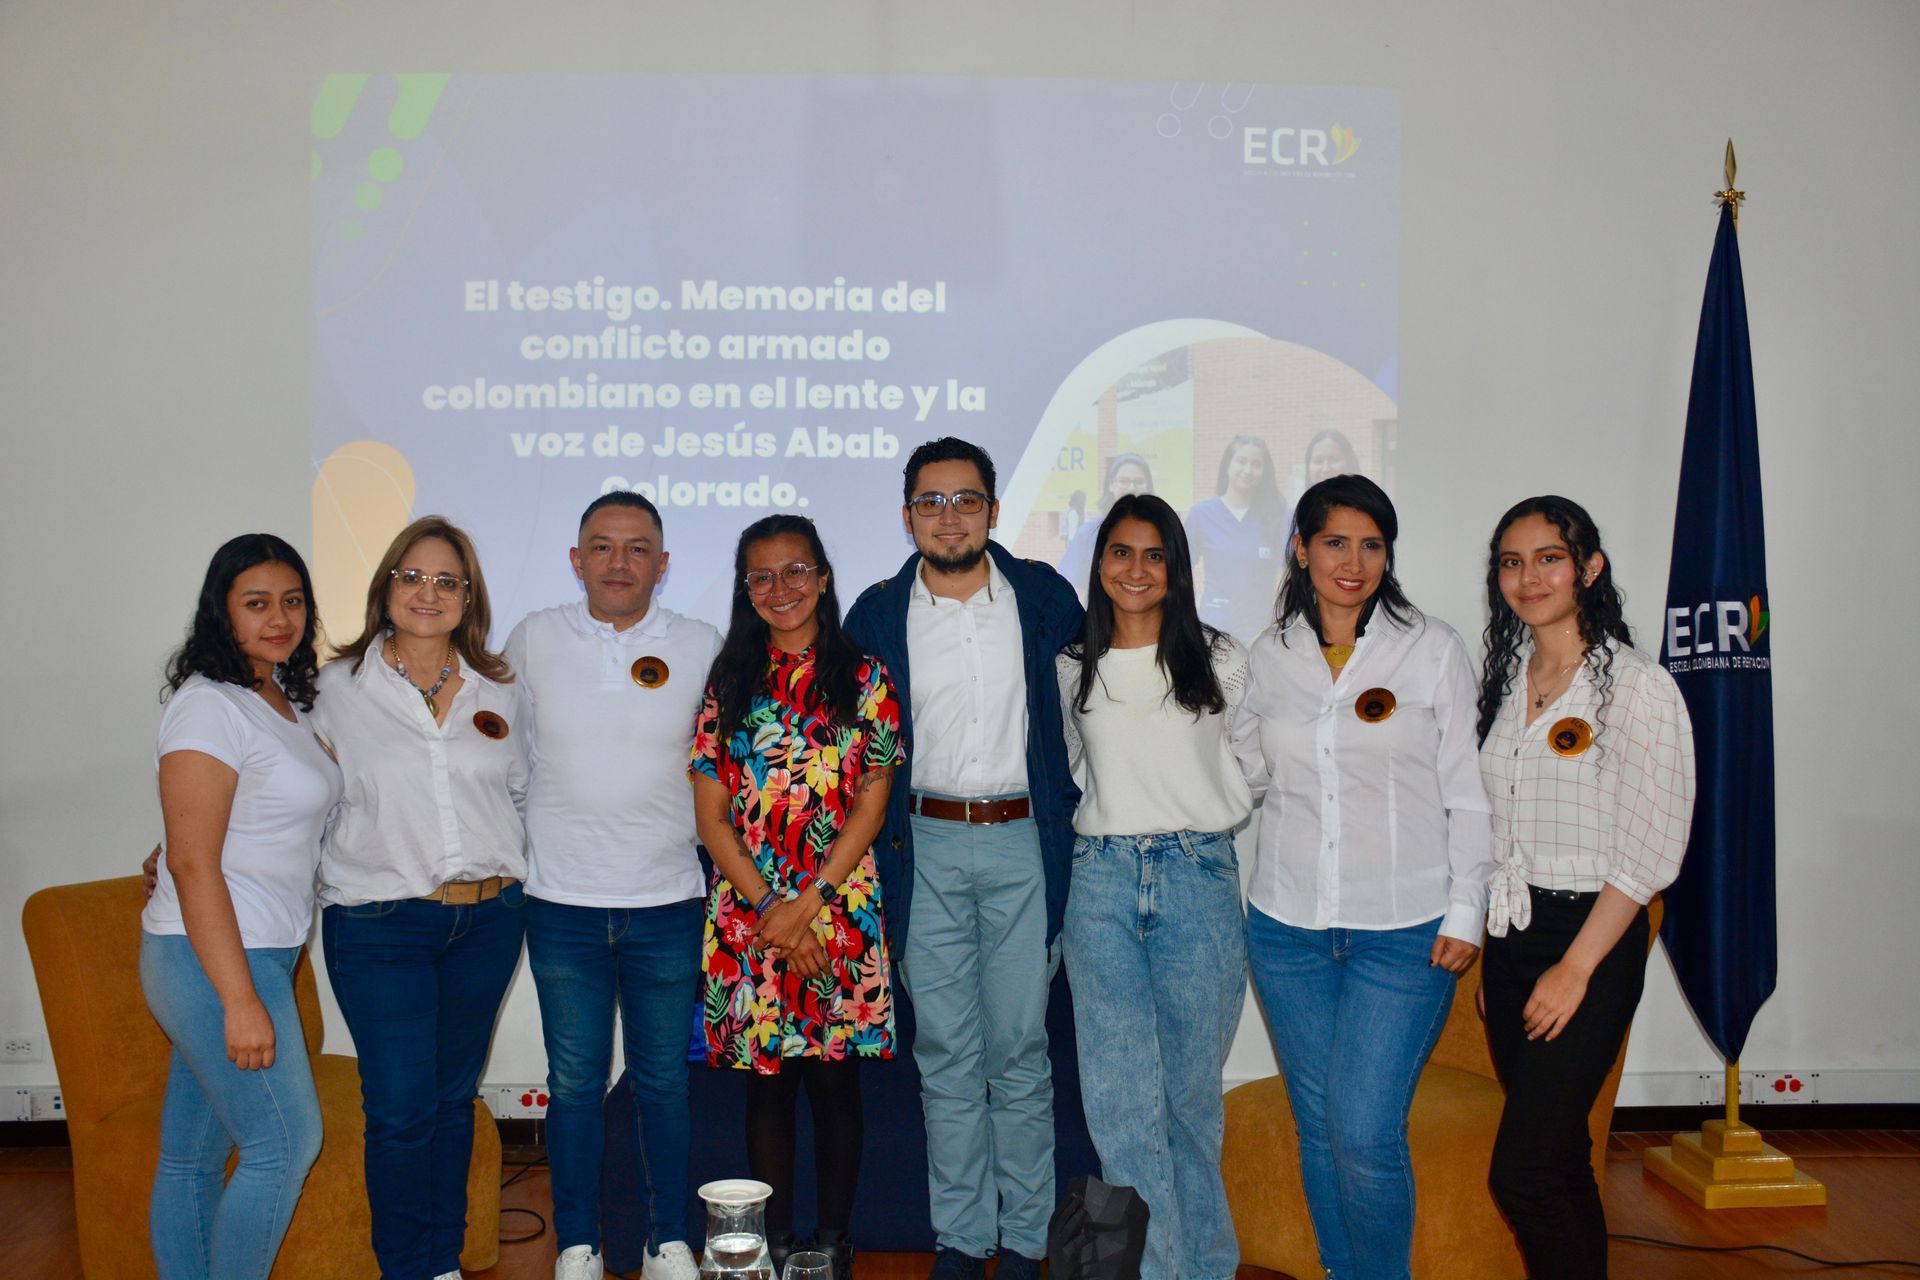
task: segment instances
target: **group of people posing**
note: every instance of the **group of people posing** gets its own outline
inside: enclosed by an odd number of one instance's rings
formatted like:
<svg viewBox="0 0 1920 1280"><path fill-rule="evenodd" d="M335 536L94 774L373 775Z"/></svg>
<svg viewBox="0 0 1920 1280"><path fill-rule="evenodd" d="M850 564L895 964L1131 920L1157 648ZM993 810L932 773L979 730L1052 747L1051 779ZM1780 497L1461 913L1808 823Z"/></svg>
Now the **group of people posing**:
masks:
<svg viewBox="0 0 1920 1280"><path fill-rule="evenodd" d="M161 1277L265 1277L322 1137L291 982L318 895L327 971L360 1055L373 1246L385 1280L458 1280L477 1079L523 940L535 978L547 1055L557 1280L599 1277L599 1185L616 1006L638 1121L647 1280L689 1280L687 1020L698 1002L710 1065L746 1069L749 1171L774 1189L765 1214L775 1264L807 1234L848 1280L862 1136L859 1062L896 1053L895 993L914 1005L938 1280L1037 1277L1055 1197L1047 990L1062 957L1072 992L1085 1116L1107 1181L1135 1187L1150 1209L1143 1277L1225 1280L1239 1260L1220 1173L1223 1069L1252 973L1298 1122L1303 1180L1324 1268L1338 1280L1407 1277L1415 1204L1405 1130L1415 1082L1484 939L1488 1038L1508 1096L1490 1179L1534 1276L1604 1275L1605 1227L1588 1163L1587 1113L1626 1033L1644 978L1648 900L1678 873L1694 792L1690 722L1670 677L1631 644L1610 566L1588 513L1562 497L1529 498L1500 518L1489 546L1487 652L1477 680L1461 637L1411 604L1394 574L1397 515L1383 490L1353 473L1328 476L1300 496L1271 624L1247 647L1203 619L1186 528L1152 493L1113 494L1093 538L1085 592L991 540L999 509L992 459L971 442L923 443L905 464L902 519L916 552L842 614L833 566L812 521L776 513L740 534L727 633L671 612L653 594L669 563L659 511L630 492L593 501L570 554L584 599L529 615L494 654L486 587L470 538L439 516L403 529L374 570L360 635L320 668L308 570L284 540L247 534L215 553L186 643L173 660L158 752L166 838L143 928L141 983L174 1048L150 1225ZM793 1211L795 1108L803 1084L814 1118L817 1223L799 1233ZM1234 837L1262 803L1244 905Z"/></svg>

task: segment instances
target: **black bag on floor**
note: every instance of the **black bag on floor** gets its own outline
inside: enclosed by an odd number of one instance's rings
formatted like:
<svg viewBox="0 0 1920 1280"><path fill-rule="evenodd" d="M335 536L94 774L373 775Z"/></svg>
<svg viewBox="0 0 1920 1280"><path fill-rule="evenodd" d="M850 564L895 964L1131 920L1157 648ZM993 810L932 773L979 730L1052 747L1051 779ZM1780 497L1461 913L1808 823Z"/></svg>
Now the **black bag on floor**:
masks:
<svg viewBox="0 0 1920 1280"><path fill-rule="evenodd" d="M1113 1186L1091 1175L1073 1178L1067 1194L1050 1218L1047 1241L1051 1280L1139 1280L1150 1209L1133 1188Z"/></svg>

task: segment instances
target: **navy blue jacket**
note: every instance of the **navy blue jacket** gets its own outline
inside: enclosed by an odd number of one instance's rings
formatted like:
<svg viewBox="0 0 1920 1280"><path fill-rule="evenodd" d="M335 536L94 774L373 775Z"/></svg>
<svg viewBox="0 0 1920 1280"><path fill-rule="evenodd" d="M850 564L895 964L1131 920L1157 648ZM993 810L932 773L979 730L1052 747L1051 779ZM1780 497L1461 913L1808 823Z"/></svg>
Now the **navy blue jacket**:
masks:
<svg viewBox="0 0 1920 1280"><path fill-rule="evenodd" d="M1052 944L1061 927L1068 891L1074 833L1071 822L1081 793L1070 778L1055 664L1056 652L1079 636L1084 612L1072 587L1049 565L1016 557L991 540L987 550L1014 591L1022 635L1027 701L1027 776L1045 872L1048 945ZM911 674L908 657L907 609L922 557L915 552L896 575L865 590L847 614L845 628L862 650L881 659L891 679L899 707L907 760L894 771L885 823L873 849L883 886L883 909L889 943L896 959L904 953L913 887L913 841L907 808L916 744L911 726Z"/></svg>

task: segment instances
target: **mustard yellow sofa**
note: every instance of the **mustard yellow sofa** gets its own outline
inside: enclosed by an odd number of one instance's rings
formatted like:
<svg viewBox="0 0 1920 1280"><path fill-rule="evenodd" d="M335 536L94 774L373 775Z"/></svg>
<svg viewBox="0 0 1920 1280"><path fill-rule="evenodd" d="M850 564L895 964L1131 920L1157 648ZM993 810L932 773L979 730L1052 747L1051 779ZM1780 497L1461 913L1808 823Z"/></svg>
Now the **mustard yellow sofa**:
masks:
<svg viewBox="0 0 1920 1280"><path fill-rule="evenodd" d="M1411 1271L1418 1280L1524 1280L1526 1273L1514 1240L1488 1189L1487 1176L1503 1099L1475 1004L1482 969L1478 963L1460 980L1450 1017L1417 1087L1409 1122L1409 1140L1418 1196ZM1227 1093L1222 1169L1243 1263L1305 1280L1323 1276L1300 1179L1297 1133L1282 1078L1274 1076L1240 1085ZM1626 1050L1624 1043L1588 1119L1595 1176L1604 1188L1608 1134ZM1658 932L1662 905L1657 898L1651 909L1654 935Z"/></svg>
<svg viewBox="0 0 1920 1280"><path fill-rule="evenodd" d="M138 981L139 914L144 903L140 877L136 876L43 889L26 901L23 919L64 1101L72 1151L81 1272L94 1280L143 1280L156 1275L148 1242L147 1209L158 1156L159 1119L170 1054L169 1043L147 1010ZM363 1174L363 1123L356 1060L319 1051L323 1025L309 956L301 959L295 987L324 1121L324 1146L307 1182L272 1274L278 1280L371 1280L379 1275L370 1245L370 1221ZM468 1185L469 1213L461 1264L470 1271L491 1268L498 1260L501 1155L498 1126L476 1098L476 1132Z"/></svg>

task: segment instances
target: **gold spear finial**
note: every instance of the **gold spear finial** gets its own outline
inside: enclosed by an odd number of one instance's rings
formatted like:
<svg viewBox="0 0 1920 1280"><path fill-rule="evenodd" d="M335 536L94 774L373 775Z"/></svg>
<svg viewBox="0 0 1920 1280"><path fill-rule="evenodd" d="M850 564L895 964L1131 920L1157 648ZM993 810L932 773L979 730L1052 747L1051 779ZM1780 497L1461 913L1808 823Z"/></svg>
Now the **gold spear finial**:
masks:
<svg viewBox="0 0 1920 1280"><path fill-rule="evenodd" d="M1715 193L1716 203L1723 205L1731 205L1734 225L1737 230L1740 203L1745 199L1745 192L1733 188L1737 169L1734 146L1729 137L1725 153L1724 171L1727 188Z"/></svg>

